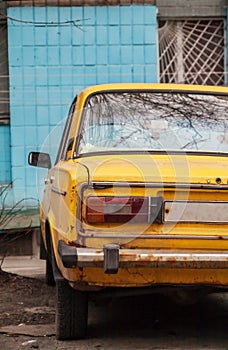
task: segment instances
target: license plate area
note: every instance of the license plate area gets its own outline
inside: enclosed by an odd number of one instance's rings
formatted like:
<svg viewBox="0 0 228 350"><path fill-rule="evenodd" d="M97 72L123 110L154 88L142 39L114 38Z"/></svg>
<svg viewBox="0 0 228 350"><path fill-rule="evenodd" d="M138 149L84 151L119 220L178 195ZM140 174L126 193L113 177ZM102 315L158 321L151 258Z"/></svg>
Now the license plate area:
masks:
<svg viewBox="0 0 228 350"><path fill-rule="evenodd" d="M164 206L164 222L178 222L211 223L228 223L228 202L215 202L195 201L165 201Z"/></svg>

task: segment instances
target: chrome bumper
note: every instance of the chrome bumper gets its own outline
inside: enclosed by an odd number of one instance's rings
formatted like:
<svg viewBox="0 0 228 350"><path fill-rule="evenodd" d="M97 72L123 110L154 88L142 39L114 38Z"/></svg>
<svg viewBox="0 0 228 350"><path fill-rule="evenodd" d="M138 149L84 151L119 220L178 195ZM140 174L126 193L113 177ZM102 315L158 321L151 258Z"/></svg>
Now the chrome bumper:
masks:
<svg viewBox="0 0 228 350"><path fill-rule="evenodd" d="M58 252L63 264L65 268L84 267L104 267L104 272L110 274L117 273L119 268L147 267L154 268L169 268L202 269L228 269L228 252L217 251L205 252L170 251L150 249L120 249L117 244L108 244L103 247L103 249L79 248L69 246L63 241L59 241Z"/></svg>

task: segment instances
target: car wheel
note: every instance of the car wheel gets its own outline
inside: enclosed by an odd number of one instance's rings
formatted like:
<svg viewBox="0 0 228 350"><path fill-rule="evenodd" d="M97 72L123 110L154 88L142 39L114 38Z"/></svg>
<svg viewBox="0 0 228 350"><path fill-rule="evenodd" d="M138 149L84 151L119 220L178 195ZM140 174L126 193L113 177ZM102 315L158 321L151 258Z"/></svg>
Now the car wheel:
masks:
<svg viewBox="0 0 228 350"><path fill-rule="evenodd" d="M63 279L64 280L57 280L56 283L56 336L58 340L65 339L77 339L84 338L86 335L87 326L88 310L88 301L86 293L80 292L75 290L71 288L67 281Z"/></svg>
<svg viewBox="0 0 228 350"><path fill-rule="evenodd" d="M55 286L55 281L53 271L52 265L49 259L47 257L46 262L46 267L45 280L47 285L51 286Z"/></svg>

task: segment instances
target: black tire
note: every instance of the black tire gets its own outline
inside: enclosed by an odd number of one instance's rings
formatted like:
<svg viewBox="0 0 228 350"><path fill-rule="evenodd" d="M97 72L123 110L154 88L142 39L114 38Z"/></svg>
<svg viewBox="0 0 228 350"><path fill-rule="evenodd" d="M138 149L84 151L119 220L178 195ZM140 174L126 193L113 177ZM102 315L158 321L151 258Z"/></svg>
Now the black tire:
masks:
<svg viewBox="0 0 228 350"><path fill-rule="evenodd" d="M51 286L55 286L55 281L53 271L52 265L49 259L47 257L46 262L46 269L45 280L47 285Z"/></svg>
<svg viewBox="0 0 228 350"><path fill-rule="evenodd" d="M88 307L88 301L87 294L82 292L77 291L70 287L70 286L66 280L57 280L56 283L56 337L58 340L71 339L80 339L85 338L87 329Z"/></svg>

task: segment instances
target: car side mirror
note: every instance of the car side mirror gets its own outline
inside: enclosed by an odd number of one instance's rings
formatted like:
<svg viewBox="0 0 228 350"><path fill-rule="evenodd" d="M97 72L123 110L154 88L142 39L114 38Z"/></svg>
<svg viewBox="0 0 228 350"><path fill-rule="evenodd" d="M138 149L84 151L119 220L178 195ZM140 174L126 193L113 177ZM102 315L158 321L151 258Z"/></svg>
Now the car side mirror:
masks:
<svg viewBox="0 0 228 350"><path fill-rule="evenodd" d="M30 152L28 157L28 161L29 165L43 168L47 168L50 169L51 167L51 161L50 156L48 153L36 152Z"/></svg>

